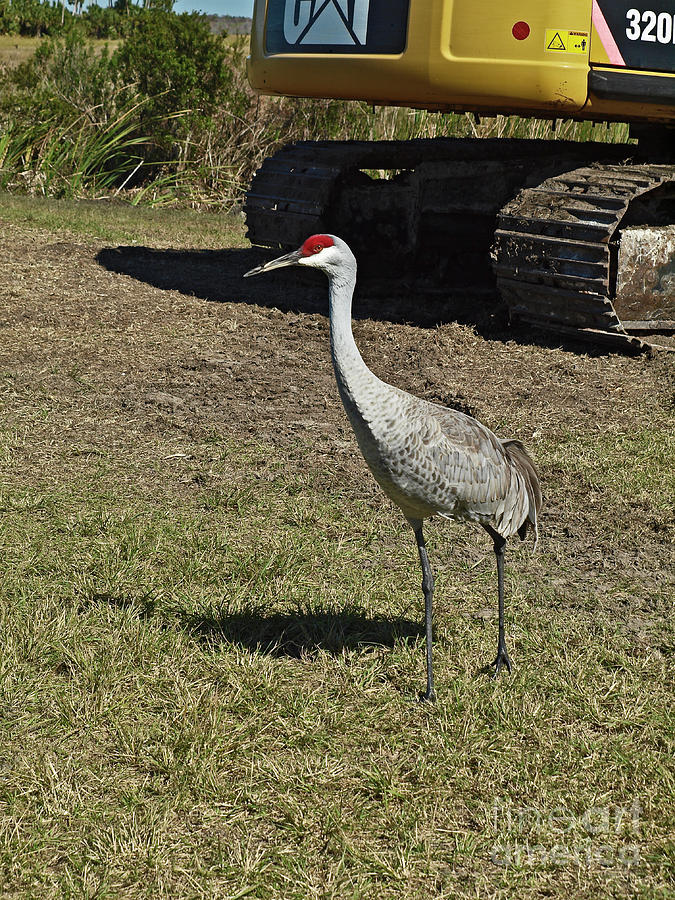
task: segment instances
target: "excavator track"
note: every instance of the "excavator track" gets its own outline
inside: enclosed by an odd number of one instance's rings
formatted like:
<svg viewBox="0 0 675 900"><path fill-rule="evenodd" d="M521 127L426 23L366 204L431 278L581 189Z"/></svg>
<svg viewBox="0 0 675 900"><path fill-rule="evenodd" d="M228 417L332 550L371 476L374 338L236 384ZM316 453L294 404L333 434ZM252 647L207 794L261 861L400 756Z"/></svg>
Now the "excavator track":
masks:
<svg viewBox="0 0 675 900"><path fill-rule="evenodd" d="M675 174L671 166L639 165L582 167L546 180L538 186L524 190L499 213L493 253L494 265L499 291L509 307L512 319L565 333L573 332L594 341L620 347L644 349L646 342L629 332L648 330L644 327L649 321L654 332L675 330L675 279L671 280L670 308L660 309L657 318L634 320L622 318L620 290L616 307L620 267L620 224L637 198L671 186L675 198ZM645 277L653 268L652 260L646 259Z"/></svg>
<svg viewBox="0 0 675 900"><path fill-rule="evenodd" d="M625 161L636 154L635 146L495 139L439 139L431 140L364 142L303 142L289 145L265 161L254 177L244 205L251 243L290 250L312 233L324 231L347 235L364 277L420 292L498 287L509 308L512 320L626 350L646 350L648 341L629 330L669 332L675 324L675 262L669 255L671 224L675 223L675 166ZM654 310L651 290L644 290L640 303L634 303L634 284L644 280L642 271L632 272L632 282L622 291L622 231L624 224L669 229L654 268L660 272L662 290Z"/></svg>

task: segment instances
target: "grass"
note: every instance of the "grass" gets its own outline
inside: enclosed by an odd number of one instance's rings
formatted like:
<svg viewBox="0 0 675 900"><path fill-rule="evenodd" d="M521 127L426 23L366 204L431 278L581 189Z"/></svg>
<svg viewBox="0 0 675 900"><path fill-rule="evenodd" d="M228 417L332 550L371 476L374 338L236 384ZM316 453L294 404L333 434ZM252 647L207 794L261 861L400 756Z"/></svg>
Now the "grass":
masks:
<svg viewBox="0 0 675 900"><path fill-rule="evenodd" d="M0 34L0 66L15 67L29 59L38 47L42 39L35 37L26 37L4 34Z"/></svg>
<svg viewBox="0 0 675 900"><path fill-rule="evenodd" d="M439 700L434 707L413 702L424 680L419 579L414 543L388 504L342 480L314 428L299 429L288 444L230 413L215 428L134 418L110 386L121 365L112 339L127 328L143 357L144 309L112 310L103 299L94 316L62 356L56 315L73 315L49 301L48 266L36 244L28 262L44 267L45 320L25 310L27 342L3 357L0 444L3 472L0 494L0 722L0 880L5 897L238 898L673 897L673 818L672 593L667 583L672 486L672 406L629 432L622 423L599 436L592 409L571 431L552 425L535 443L551 516L539 555L517 545L508 554L508 638L515 664L513 675L491 682L482 669L496 651L492 554L473 530L432 524L428 537L437 574L436 664ZM48 240L136 241L163 246L244 245L240 226L187 212L2 197L0 217L18 233ZM283 314L253 306L222 314L249 337L248 365L255 363L262 317ZM654 555L592 572L584 552L591 541L608 555L640 544ZM202 306L195 301L164 323L162 356L171 359L179 320L200 337ZM93 335L108 369L80 368L81 345ZM10 329L17 302L9 281L0 294L3 327ZM593 361L581 356L568 383L582 384ZM661 544L646 541L658 523L664 530ZM574 356L550 350L553 366ZM104 287L88 281L86 295Z"/></svg>
<svg viewBox="0 0 675 900"><path fill-rule="evenodd" d="M137 98L126 98L121 101L114 117L106 123L99 122L87 111L66 122L56 116L34 122L30 127L16 123L7 125L0 135L0 189L17 190L50 197L77 199L112 199L120 195L134 205L158 206L175 203L181 186L190 184L192 176L169 164L162 166L160 171L146 162L143 155L151 139L138 133L138 112L145 104ZM124 188L149 167L155 173L143 179L143 185L131 191Z"/></svg>
<svg viewBox="0 0 675 900"><path fill-rule="evenodd" d="M73 204L71 200L42 197L29 197L6 192L0 194L0 217L5 221L16 224L28 224L33 227L57 232L65 228L72 234L101 240L106 242L171 246L184 246L185 234L189 234L195 248L232 244L241 237L241 221L238 215L208 210L197 211L189 208L173 209L169 215L165 209L146 206L134 206L121 199L82 200Z"/></svg>
<svg viewBox="0 0 675 900"><path fill-rule="evenodd" d="M327 498L309 484L289 484L281 475L261 491L200 492L186 504L101 487L112 461L96 459L95 477L68 490L10 491L3 496L3 592L4 824L0 859L6 883L44 895L157 896L373 897L556 895L559 880L576 896L625 896L632 886L643 885L642 896L667 896L670 805L673 793L671 692L666 657L655 649L636 654L608 615L572 616L521 585L509 607L519 664L513 676L493 685L477 669L493 653L493 627L455 610L446 612L437 651L442 696L434 709L410 702L423 679L413 551L404 545L395 573L376 565L363 576L363 559L398 542L388 510L376 515L348 497ZM222 448L216 469L229 479L275 461L273 447ZM439 581L444 596L467 593L467 567L455 562Z"/></svg>
<svg viewBox="0 0 675 900"><path fill-rule="evenodd" d="M20 36L16 35L0 34L0 68L4 66L13 68L29 59L45 38ZM105 44L113 52L119 44L120 40L100 40L92 39L91 43L94 47L102 49Z"/></svg>

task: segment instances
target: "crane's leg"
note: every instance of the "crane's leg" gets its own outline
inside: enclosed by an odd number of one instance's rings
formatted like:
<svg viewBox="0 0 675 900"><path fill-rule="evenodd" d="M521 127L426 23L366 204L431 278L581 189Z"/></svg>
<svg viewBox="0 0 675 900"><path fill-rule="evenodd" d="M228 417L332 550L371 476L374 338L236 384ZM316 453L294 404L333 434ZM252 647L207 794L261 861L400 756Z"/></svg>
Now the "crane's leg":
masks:
<svg viewBox="0 0 675 900"><path fill-rule="evenodd" d="M503 665L511 673L511 662L506 648L504 622L504 551L506 539L489 527L485 527L492 538L497 562L498 586L498 603L499 625L497 657L494 662L494 671L493 678L497 677Z"/></svg>
<svg viewBox="0 0 675 900"><path fill-rule="evenodd" d="M422 524L415 528L415 533L423 574L422 587L425 600L426 663L427 675L427 685L426 692L420 696L420 700L434 702L436 698L434 689L432 663L432 611L434 584L434 576L429 561L423 534Z"/></svg>

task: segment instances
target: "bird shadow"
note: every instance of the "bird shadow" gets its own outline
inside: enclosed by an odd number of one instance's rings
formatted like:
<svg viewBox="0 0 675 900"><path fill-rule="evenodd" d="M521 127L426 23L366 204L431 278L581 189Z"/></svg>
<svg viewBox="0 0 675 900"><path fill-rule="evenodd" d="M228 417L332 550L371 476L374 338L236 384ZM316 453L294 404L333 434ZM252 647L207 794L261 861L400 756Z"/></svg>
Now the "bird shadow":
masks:
<svg viewBox="0 0 675 900"><path fill-rule="evenodd" d="M394 647L397 643L422 637L423 629L419 623L404 617L390 617L366 614L352 606L269 613L252 605L231 612L227 610L191 612L178 607L167 620L158 615L154 598L148 595L135 597L104 592L96 592L78 599L78 609L80 613L102 606L131 613L141 620L155 619L155 625L163 629L175 629L176 625L205 646L214 647L224 644L234 644L248 650L277 658L299 658L320 649L332 655L338 655L344 650L362 649L366 647Z"/></svg>
<svg viewBox="0 0 675 900"><path fill-rule="evenodd" d="M336 657L344 651L382 647L393 648L396 644L424 639L424 629L420 623L404 617L369 616L352 607L318 609L288 613L266 613L252 606L235 612L220 611L214 615L178 609L170 619L158 618L155 600L149 594L137 597L100 592L81 597L78 603L78 611L82 613L103 605L132 614L144 621L154 620L155 629L176 631L176 625L207 650L213 650L225 645L235 645L247 651L278 659L301 659L320 650ZM498 684L500 678L494 679L494 662L477 665L472 672L472 679ZM434 645L445 644L443 637L435 635ZM414 703L422 699L422 694L415 694ZM400 688L401 694L407 694L407 689Z"/></svg>
<svg viewBox="0 0 675 900"><path fill-rule="evenodd" d="M366 647L393 647L397 642L420 637L423 631L419 624L403 617L369 616L352 608L330 609L325 608L289 613L268 613L252 608L231 612L224 612L213 615L183 612L179 616L182 626L197 640L211 647L223 644L234 644L250 651L278 658L284 657L297 659L320 650L337 656L344 650L362 649Z"/></svg>

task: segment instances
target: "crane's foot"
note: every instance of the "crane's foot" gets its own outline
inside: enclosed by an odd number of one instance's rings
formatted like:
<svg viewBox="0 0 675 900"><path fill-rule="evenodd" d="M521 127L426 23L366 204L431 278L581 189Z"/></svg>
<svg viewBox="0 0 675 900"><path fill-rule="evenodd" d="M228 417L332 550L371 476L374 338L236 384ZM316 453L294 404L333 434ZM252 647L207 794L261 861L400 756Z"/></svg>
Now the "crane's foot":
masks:
<svg viewBox="0 0 675 900"><path fill-rule="evenodd" d="M422 693L418 694L418 701L421 703L425 702L436 703L436 696L435 692L433 688L431 688Z"/></svg>
<svg viewBox="0 0 675 900"><path fill-rule="evenodd" d="M498 646L498 650L496 658L493 664L494 668L494 671L492 676L493 680L496 679L500 672L503 664L509 673L511 673L511 662L504 643L500 642Z"/></svg>

